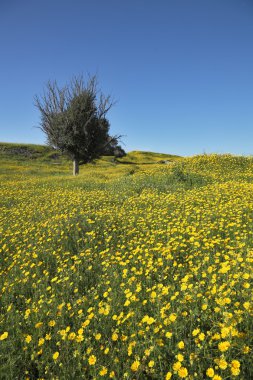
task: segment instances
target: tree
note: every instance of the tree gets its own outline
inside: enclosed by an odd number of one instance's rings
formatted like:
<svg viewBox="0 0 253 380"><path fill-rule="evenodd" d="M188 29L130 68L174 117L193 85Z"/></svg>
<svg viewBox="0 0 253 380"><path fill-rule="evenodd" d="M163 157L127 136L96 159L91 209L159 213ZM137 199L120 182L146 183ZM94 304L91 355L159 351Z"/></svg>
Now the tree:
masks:
<svg viewBox="0 0 253 380"><path fill-rule="evenodd" d="M114 156L117 158L125 157L126 153L122 147L118 144L118 140L113 138L110 138L110 143L106 146L105 150L104 155L109 156Z"/></svg>
<svg viewBox="0 0 253 380"><path fill-rule="evenodd" d="M39 110L41 114L41 118L40 129L46 134L48 144L53 147L62 151L70 156L73 162L73 175L79 174L79 165L85 164L94 160L104 154L109 150L114 148L123 149L117 144L121 136L110 136L109 133L110 124L106 116L113 104L110 96L106 96L102 93L97 91L97 81L96 76L91 77L85 84L83 77L78 77L73 77L69 84L68 84L61 89L56 82L48 82L45 90L43 96L35 96L35 105Z"/></svg>

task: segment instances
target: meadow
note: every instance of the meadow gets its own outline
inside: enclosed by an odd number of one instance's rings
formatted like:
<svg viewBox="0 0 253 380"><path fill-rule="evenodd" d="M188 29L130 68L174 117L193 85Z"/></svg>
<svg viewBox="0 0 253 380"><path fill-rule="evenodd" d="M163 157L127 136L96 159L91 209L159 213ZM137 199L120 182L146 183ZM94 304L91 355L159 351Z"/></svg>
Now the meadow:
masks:
<svg viewBox="0 0 253 380"><path fill-rule="evenodd" d="M82 167L79 177L71 177L71 162L47 148L38 146L21 149L14 145L0 144L0 237L0 379L74 379L161 380L178 379L253 380L253 288L253 158L228 155L204 155L187 158L143 152L132 152L115 164L110 157L104 157L96 162Z"/></svg>

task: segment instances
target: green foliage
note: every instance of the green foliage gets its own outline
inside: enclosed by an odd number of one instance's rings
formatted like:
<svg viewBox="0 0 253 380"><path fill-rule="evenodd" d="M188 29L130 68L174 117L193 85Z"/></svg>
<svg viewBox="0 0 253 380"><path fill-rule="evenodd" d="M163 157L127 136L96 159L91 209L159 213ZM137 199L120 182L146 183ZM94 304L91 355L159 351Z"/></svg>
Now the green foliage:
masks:
<svg viewBox="0 0 253 380"><path fill-rule="evenodd" d="M208 177L209 176L203 176L197 173L189 172L183 169L183 165L179 164L172 166L172 181L175 181L182 184L187 188L196 187L205 185L210 181Z"/></svg>

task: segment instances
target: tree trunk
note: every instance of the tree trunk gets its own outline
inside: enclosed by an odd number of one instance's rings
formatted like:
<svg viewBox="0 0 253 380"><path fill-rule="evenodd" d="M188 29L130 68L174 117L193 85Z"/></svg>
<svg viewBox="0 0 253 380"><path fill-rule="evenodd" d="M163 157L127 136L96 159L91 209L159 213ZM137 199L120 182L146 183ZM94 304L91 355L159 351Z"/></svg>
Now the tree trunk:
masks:
<svg viewBox="0 0 253 380"><path fill-rule="evenodd" d="M73 159L73 175L75 176L79 174L79 161L77 159Z"/></svg>

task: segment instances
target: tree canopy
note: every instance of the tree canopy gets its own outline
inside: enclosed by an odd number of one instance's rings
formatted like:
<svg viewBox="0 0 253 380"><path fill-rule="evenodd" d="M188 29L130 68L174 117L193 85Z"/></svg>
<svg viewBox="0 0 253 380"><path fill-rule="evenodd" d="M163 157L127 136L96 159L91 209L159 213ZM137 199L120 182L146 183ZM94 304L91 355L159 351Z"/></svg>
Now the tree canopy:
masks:
<svg viewBox="0 0 253 380"><path fill-rule="evenodd" d="M69 155L73 161L73 174L76 175L79 171L79 165L90 162L104 154L112 153L116 155L124 155L125 153L118 143L121 136L109 136L110 123L106 117L113 104L110 96L106 96L102 93L97 91L97 80L96 76L91 77L85 84L83 77L73 77L70 83L61 88L58 85L56 81L47 83L43 96L35 96L35 104L41 114L41 119L40 128L46 134L48 144L53 147Z"/></svg>

